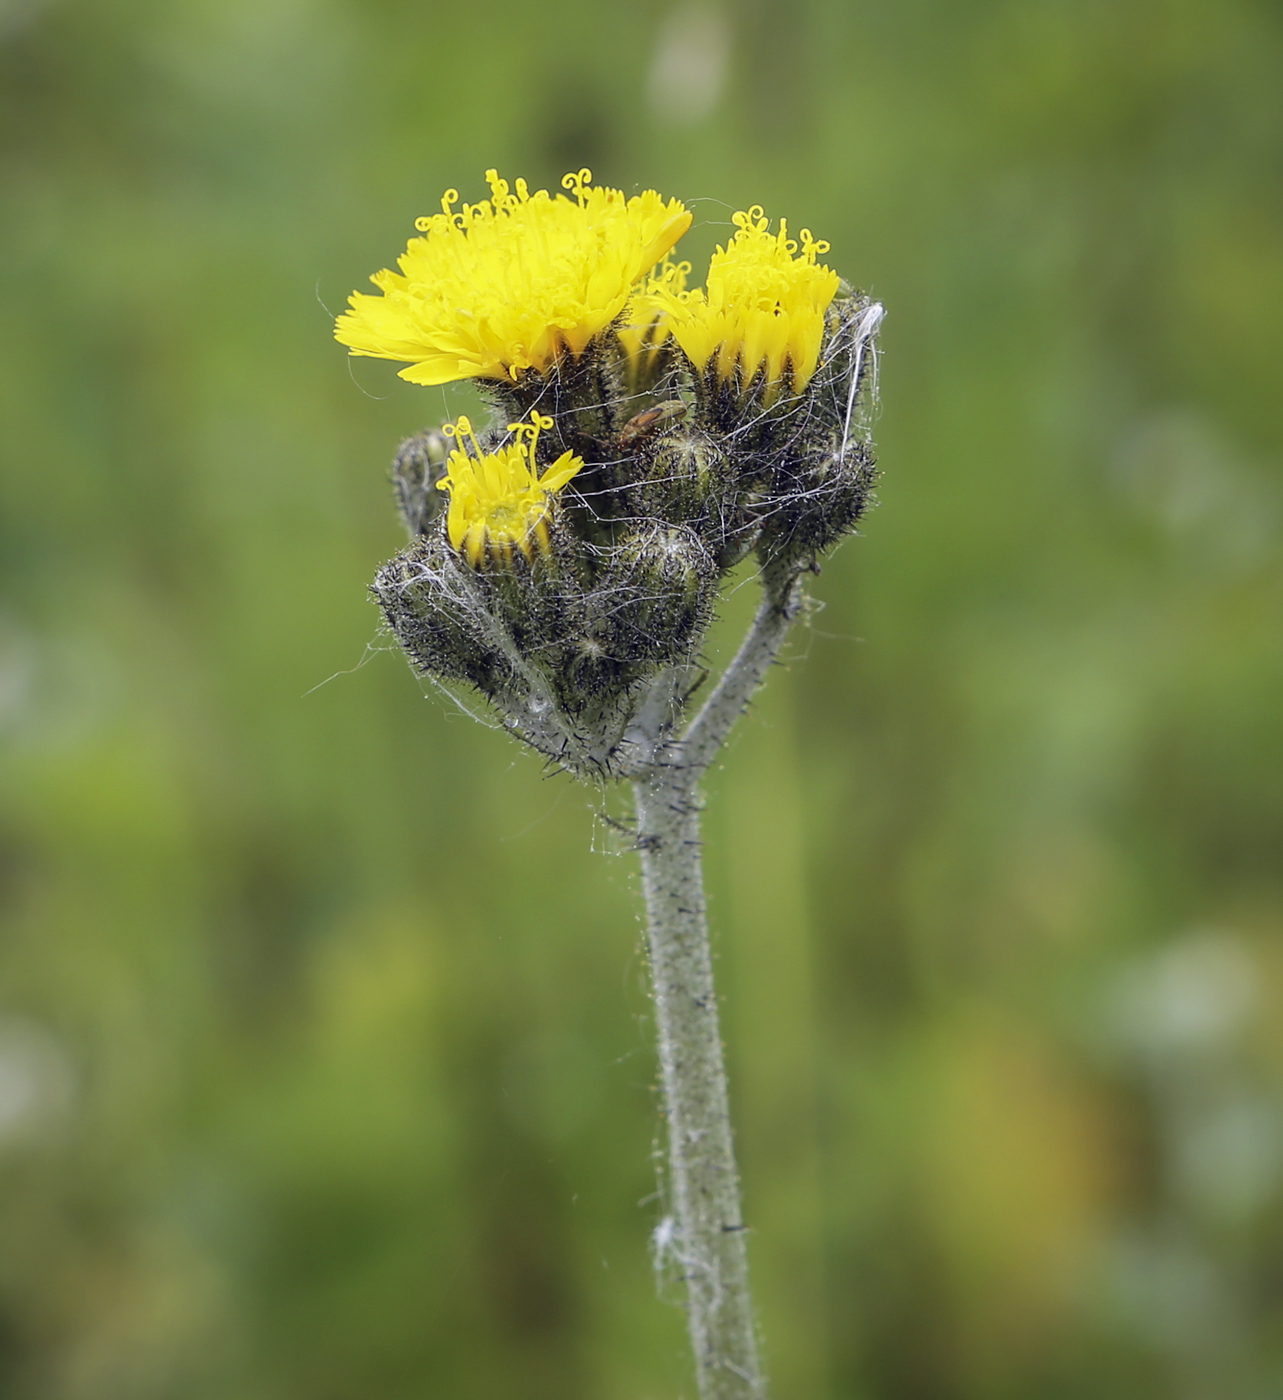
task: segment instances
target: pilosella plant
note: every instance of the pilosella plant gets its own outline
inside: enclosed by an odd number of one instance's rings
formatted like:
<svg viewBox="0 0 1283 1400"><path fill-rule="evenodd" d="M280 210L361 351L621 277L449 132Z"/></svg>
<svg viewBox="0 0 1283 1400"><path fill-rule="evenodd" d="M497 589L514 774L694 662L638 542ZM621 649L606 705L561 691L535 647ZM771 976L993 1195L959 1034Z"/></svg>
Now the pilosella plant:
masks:
<svg viewBox="0 0 1283 1400"><path fill-rule="evenodd" d="M663 1225L665 1253L680 1263L702 1400L764 1400L707 930L699 838L700 780L807 606L801 579L861 519L875 475L870 432L876 393L876 335L884 311L819 261L829 248L804 229L796 241L755 207L734 217L735 234L713 254L703 289L687 286L692 267L671 257L692 216L678 200L594 187L587 169L565 177L556 196L488 171L490 199L460 206L452 189L397 263L372 278L379 294L354 294L335 331L351 353L407 362L400 376L422 386L473 378L495 411L492 423L475 428L466 418L408 440L396 456L392 477L411 543L379 571L372 588L392 633L420 675L480 692L509 731L564 770L594 785L626 780L633 786L669 1154L671 1213ZM723 577L755 553L761 602L737 654L700 704L700 654Z"/></svg>

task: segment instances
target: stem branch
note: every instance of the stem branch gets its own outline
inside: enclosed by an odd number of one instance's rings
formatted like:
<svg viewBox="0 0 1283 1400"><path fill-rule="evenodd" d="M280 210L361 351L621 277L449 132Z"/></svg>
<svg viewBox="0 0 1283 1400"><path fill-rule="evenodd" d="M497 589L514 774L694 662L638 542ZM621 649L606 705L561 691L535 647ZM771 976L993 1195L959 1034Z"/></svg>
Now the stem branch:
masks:
<svg viewBox="0 0 1283 1400"><path fill-rule="evenodd" d="M757 612L740 648L700 710L688 727L679 745L681 762L702 771L709 765L773 664L790 627L804 606L805 599L800 580L794 575L777 591L765 586Z"/></svg>

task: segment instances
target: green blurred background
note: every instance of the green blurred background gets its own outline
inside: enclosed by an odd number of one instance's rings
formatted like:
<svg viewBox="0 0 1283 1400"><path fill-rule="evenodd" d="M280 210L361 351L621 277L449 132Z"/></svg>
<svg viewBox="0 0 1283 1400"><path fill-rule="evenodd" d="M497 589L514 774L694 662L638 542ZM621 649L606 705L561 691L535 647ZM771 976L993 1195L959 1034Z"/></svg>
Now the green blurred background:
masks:
<svg viewBox="0 0 1283 1400"><path fill-rule="evenodd" d="M692 202L696 264L750 202L832 241L831 264L885 302L880 507L813 584L825 607L740 731L709 791L709 876L760 1311L780 1400L1276 1400L1283 1395L1283 479L1283 12L1270 0L769 0L695 4L403 0L1 0L3 280L0 942L0 1396L23 1400L691 1400L677 1283L652 1275L657 1112L634 869L592 797L424 690L380 637L366 582L400 544L385 465L401 436L475 404L468 390L417 390L331 341L331 317L452 185L477 199L486 165L546 185L580 164L627 191L652 186ZM748 588L728 599L728 629L744 620Z"/></svg>

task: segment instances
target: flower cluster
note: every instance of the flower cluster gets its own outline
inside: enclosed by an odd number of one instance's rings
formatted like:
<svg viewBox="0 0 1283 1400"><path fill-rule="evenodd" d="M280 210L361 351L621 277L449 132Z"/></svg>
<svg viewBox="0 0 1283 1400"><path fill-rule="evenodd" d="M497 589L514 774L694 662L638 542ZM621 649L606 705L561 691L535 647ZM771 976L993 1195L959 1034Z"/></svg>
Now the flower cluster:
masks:
<svg viewBox="0 0 1283 1400"><path fill-rule="evenodd" d="M392 271L376 274L377 296L355 294L335 333L354 353L410 362L401 375L423 385L473 377L497 410L495 424L476 431L466 417L404 443L394 465L394 483L412 544L379 572L373 589L394 634L421 674L476 686L520 737L576 773L610 775L628 770L631 751L672 722L698 675L697 658L722 576L755 550L768 596L782 598L797 576L854 526L868 502L874 471L870 440L876 333L883 311L818 261L829 248L805 230L795 242L757 207L735 216L736 234L713 254L704 289L687 288L691 267L668 256L692 218L678 201L593 187L587 170L566 177L557 197L487 172L492 198L456 211L452 190Z"/></svg>

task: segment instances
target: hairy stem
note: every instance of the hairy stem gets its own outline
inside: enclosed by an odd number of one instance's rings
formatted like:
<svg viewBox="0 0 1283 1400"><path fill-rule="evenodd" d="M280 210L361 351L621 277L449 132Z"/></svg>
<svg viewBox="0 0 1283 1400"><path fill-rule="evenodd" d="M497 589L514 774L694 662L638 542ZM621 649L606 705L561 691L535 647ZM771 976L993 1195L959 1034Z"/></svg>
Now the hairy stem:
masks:
<svg viewBox="0 0 1283 1400"><path fill-rule="evenodd" d="M761 1400L766 1391L759 1367L748 1278L747 1250L733 1147L701 871L698 793L689 771L671 769L635 783L639 845L648 915L648 939L665 1110L668 1122L672 1249L686 1282L690 1330L702 1400Z"/></svg>
<svg viewBox="0 0 1283 1400"><path fill-rule="evenodd" d="M635 779L637 834L648 920L648 943L664 1104L669 1130L669 1169L672 1218L662 1223L657 1247L674 1254L686 1283L689 1324L701 1400L765 1400L767 1389L759 1361L748 1274L747 1243L734 1150L703 885L699 821L701 777L765 676L804 600L796 578L782 588L765 590L762 603L740 649L684 737L667 745Z"/></svg>
<svg viewBox="0 0 1283 1400"><path fill-rule="evenodd" d="M799 578L793 574L777 588L764 586L761 603L738 652L689 726L679 746L680 762L701 771L709 765L773 664L790 627L804 607L805 598Z"/></svg>

